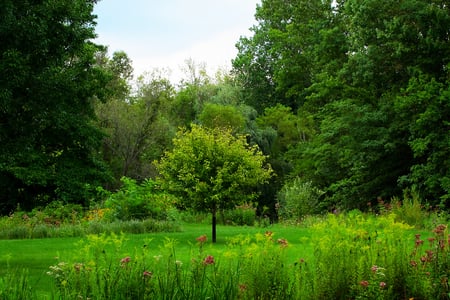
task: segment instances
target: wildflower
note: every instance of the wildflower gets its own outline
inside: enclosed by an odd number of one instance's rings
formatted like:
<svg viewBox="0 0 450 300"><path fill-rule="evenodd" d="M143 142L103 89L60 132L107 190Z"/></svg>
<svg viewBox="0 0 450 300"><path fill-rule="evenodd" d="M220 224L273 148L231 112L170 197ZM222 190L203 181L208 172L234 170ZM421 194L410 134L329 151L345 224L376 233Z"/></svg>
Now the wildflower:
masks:
<svg viewBox="0 0 450 300"><path fill-rule="evenodd" d="M447 226L443 224L441 224L439 225L432 231L438 235L442 235L445 231L447 228Z"/></svg>
<svg viewBox="0 0 450 300"><path fill-rule="evenodd" d="M213 264L215 263L214 258L213 256L209 255L204 259L203 264L208 265Z"/></svg>
<svg viewBox="0 0 450 300"><path fill-rule="evenodd" d="M371 271L374 273L376 273L378 270L378 266L374 265L371 267Z"/></svg>
<svg viewBox="0 0 450 300"><path fill-rule="evenodd" d="M364 281L360 281L360 283L359 283L362 287L367 288L369 284L370 283L366 280L362 280Z"/></svg>
<svg viewBox="0 0 450 300"><path fill-rule="evenodd" d="M410 264L412 267L417 267L417 262L413 260L412 261L411 259Z"/></svg>
<svg viewBox="0 0 450 300"><path fill-rule="evenodd" d="M387 284L384 282L380 282L379 285L381 289L384 289L385 288Z"/></svg>
<svg viewBox="0 0 450 300"><path fill-rule="evenodd" d="M415 241L415 246L417 247L423 244L425 242L423 240L419 240L419 239Z"/></svg>
<svg viewBox="0 0 450 300"><path fill-rule="evenodd" d="M144 271L143 274L144 279L146 277L147 277L151 278L153 274L153 273L148 271Z"/></svg>
<svg viewBox="0 0 450 300"><path fill-rule="evenodd" d="M207 237L206 235L202 235L196 238L196 240L201 244L205 243L207 241Z"/></svg>
<svg viewBox="0 0 450 300"><path fill-rule="evenodd" d="M281 247L284 248L288 246L288 243L286 239L279 239L277 240L278 244L280 244Z"/></svg>
<svg viewBox="0 0 450 300"><path fill-rule="evenodd" d="M415 234L415 236L416 240L420 240L421 234Z"/></svg>
<svg viewBox="0 0 450 300"><path fill-rule="evenodd" d="M247 289L247 285L245 284L239 284L239 291L241 292L245 292Z"/></svg>
<svg viewBox="0 0 450 300"><path fill-rule="evenodd" d="M179 260L176 260L175 263L177 266L181 267L183 263Z"/></svg>
<svg viewBox="0 0 450 300"><path fill-rule="evenodd" d="M131 258L128 256L126 257L121 259L120 262L122 266L123 266L130 262Z"/></svg>
<svg viewBox="0 0 450 300"><path fill-rule="evenodd" d="M433 246L433 244L436 239L433 237L429 237L428 240L431 246L432 244Z"/></svg>
<svg viewBox="0 0 450 300"><path fill-rule="evenodd" d="M423 255L420 259L422 263L425 263L427 260L428 259L424 256Z"/></svg>

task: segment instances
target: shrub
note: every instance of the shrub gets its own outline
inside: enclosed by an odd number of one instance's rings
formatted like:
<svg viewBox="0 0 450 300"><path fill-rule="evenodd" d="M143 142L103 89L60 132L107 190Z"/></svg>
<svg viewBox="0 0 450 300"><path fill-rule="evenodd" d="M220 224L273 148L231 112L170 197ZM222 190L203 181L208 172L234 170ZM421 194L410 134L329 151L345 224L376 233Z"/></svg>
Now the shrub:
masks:
<svg viewBox="0 0 450 300"><path fill-rule="evenodd" d="M317 188L313 186L311 182L305 182L298 178L295 179L286 183L277 195L278 204L277 202L278 214L281 220L286 220L290 219L299 220L306 216L320 212L319 199L323 192Z"/></svg>
<svg viewBox="0 0 450 300"><path fill-rule="evenodd" d="M125 177L121 179L123 185L120 190L115 193L110 194L105 203L106 207L112 210L112 213L115 218L121 220L141 219L152 218L162 220L167 219L167 211L174 206L175 200L172 196L161 191L153 180L147 179L139 185L135 180Z"/></svg>
<svg viewBox="0 0 450 300"><path fill-rule="evenodd" d="M424 208L421 202L421 200L418 192L414 190L405 190L403 196L403 201L396 197L393 198L390 205L392 212L396 214L398 221L401 221L413 226L420 228L424 228L424 222L427 218L429 214Z"/></svg>
<svg viewBox="0 0 450 300"><path fill-rule="evenodd" d="M229 224L241 226L245 225L250 226L254 226L256 219L256 208L251 204L245 204L237 206L233 209L224 211L222 216L223 220L222 219L223 224Z"/></svg>

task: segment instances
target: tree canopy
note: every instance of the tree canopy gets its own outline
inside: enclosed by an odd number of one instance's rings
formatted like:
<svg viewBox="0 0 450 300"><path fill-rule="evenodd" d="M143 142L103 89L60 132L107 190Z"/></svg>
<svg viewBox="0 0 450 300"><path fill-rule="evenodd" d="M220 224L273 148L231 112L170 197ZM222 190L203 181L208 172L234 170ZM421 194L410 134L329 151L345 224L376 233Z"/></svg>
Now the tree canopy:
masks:
<svg viewBox="0 0 450 300"><path fill-rule="evenodd" d="M401 196L404 190L412 188L432 206L450 207L450 5L447 1L405 0L399 2L384 0L263 0L257 7L251 36L240 38L231 72L220 72L214 78L207 74L205 65L187 59L185 67L186 78L175 84L158 71L134 77L131 59L123 52L116 52L110 57L106 48L94 44L95 32L94 0L47 1L5 0L0 13L0 187L0 214L8 213L19 205L26 209L45 204L54 199L86 205L93 196L90 192L97 185L112 190L120 188L122 175L137 183L160 176L166 183L165 188L182 197L180 205L210 212L232 207L240 201L257 201L258 212L276 217L278 204L282 202L277 195L291 195L300 191L308 194L306 203L313 203L317 209L365 209L372 200Z"/></svg>
<svg viewBox="0 0 450 300"><path fill-rule="evenodd" d="M87 186L100 184L105 181L107 173L105 167L97 158L95 154L103 135L92 123L95 115L92 103L93 99L105 96L104 86L110 78L100 69L95 67L94 55L100 48L90 41L95 37L93 8L95 1L78 0L70 1L49 0L45 1L7 0L2 2L0 15L0 94L0 185L2 190L0 211L8 212L20 204L23 208L30 208L56 197L66 201L83 202L87 199Z"/></svg>
<svg viewBox="0 0 450 300"><path fill-rule="evenodd" d="M193 124L191 130L180 130L175 137L173 150L167 152L157 164L164 187L169 191L179 196L180 204L184 207L189 207L200 211L211 212L213 217L213 241L216 241L215 227L216 213L221 210L233 207L237 205L254 200L257 194L256 186L265 182L272 176L272 169L266 162L266 157L258 150L257 146L248 146L245 136L233 136L231 130L219 127L211 129Z"/></svg>
<svg viewBox="0 0 450 300"><path fill-rule="evenodd" d="M337 205L349 208L364 208L366 203L378 197L391 197L400 193L402 189L414 186L431 204L449 205L449 128L448 99L450 47L450 5L444 1L409 0L400 2L371 0L343 0L339 1L305 0L297 1L263 0L256 12L257 25L252 28L253 36L240 39L238 46L239 53L233 62L235 75L243 82L245 101L260 111L282 104L298 111L308 120L314 120L313 133L309 140L289 143L283 155L295 170L289 176L299 176L325 191L331 206Z"/></svg>

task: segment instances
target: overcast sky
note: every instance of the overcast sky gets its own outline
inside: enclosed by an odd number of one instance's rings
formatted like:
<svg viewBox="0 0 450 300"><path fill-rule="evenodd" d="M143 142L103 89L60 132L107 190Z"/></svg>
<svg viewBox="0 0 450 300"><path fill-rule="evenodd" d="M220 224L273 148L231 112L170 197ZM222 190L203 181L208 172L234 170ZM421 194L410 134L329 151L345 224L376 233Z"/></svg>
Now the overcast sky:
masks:
<svg viewBox="0 0 450 300"><path fill-rule="evenodd" d="M256 23L254 17L256 6L259 0L130 0L126 1L116 0L102 0L97 3L94 12L98 17L96 31L98 35L97 43L108 46L110 54L119 50L125 51L132 60L136 75L140 75L145 71L151 71L155 68L168 68L172 70L172 80L179 81L181 74L180 67L184 65L184 61L190 58L199 63L204 62L210 68L214 70L220 67L230 68L232 60L237 53L235 46L240 36L251 36L250 27Z"/></svg>

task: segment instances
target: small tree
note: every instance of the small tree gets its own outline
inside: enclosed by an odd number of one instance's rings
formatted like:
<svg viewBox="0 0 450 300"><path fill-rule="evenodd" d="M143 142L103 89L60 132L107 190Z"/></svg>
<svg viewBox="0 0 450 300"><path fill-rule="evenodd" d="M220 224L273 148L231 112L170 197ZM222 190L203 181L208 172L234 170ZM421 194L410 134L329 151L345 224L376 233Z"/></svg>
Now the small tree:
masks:
<svg viewBox="0 0 450 300"><path fill-rule="evenodd" d="M233 136L230 129L209 129L193 124L191 130L180 130L175 137L173 150L165 153L164 157L156 164L161 175L164 187L169 191L179 196L182 205L198 210L212 213L212 241L216 243L216 215L217 211L235 206L235 205L250 201L256 197L256 186L267 181L272 175L272 170L270 165L266 163L266 158L256 146L248 146L245 136Z"/></svg>

